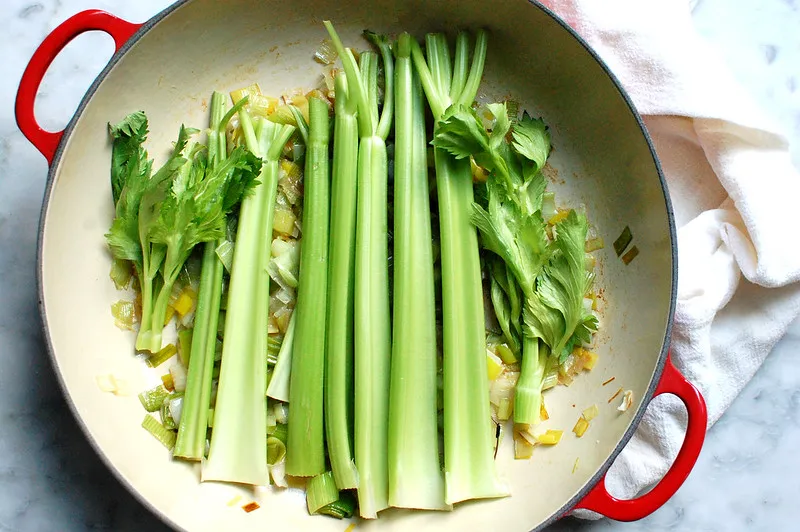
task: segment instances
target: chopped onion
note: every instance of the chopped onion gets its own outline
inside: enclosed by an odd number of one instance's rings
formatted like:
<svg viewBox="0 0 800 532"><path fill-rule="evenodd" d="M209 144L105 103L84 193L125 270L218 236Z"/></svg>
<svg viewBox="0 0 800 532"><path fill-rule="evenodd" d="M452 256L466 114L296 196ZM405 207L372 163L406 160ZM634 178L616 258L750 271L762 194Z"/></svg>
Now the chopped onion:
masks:
<svg viewBox="0 0 800 532"><path fill-rule="evenodd" d="M329 93L334 91L335 87L335 77L339 70L331 66L323 70L323 81L326 88Z"/></svg>
<svg viewBox="0 0 800 532"><path fill-rule="evenodd" d="M530 425L521 425L523 426L518 425L519 430L517 430L517 434L526 441L529 445L535 446L538 442L536 436L530 432Z"/></svg>
<svg viewBox="0 0 800 532"><path fill-rule="evenodd" d="M539 444L546 445L555 445L559 443L564 431L548 429L545 433L537 435L536 439Z"/></svg>
<svg viewBox="0 0 800 532"><path fill-rule="evenodd" d="M527 459L531 458L533 451L534 445L530 443L523 437L519 433L515 433L514 439L515 459Z"/></svg>
<svg viewBox="0 0 800 532"><path fill-rule="evenodd" d="M513 404L509 398L505 397L501 398L499 406L497 408L497 417L499 421L507 421L510 417L513 408Z"/></svg>
<svg viewBox="0 0 800 532"><path fill-rule="evenodd" d="M487 349L487 363L488 377L490 381L494 381L503 373L504 369L503 361L489 349Z"/></svg>
<svg viewBox="0 0 800 532"><path fill-rule="evenodd" d="M274 297L279 301L285 304L289 304L291 302L295 300L296 297L295 292L296 291L286 288L281 287L275 294Z"/></svg>
<svg viewBox="0 0 800 532"><path fill-rule="evenodd" d="M595 238L590 237L585 244L585 252L590 253L594 251L599 250L604 248L604 241L602 237L593 237Z"/></svg>
<svg viewBox="0 0 800 532"><path fill-rule="evenodd" d="M115 325L122 330L133 330L133 325L138 322L135 311L135 306L134 301L120 300L111 305L111 311L114 318Z"/></svg>
<svg viewBox="0 0 800 532"><path fill-rule="evenodd" d="M583 411L583 416L587 421L591 421L599 414L599 410L596 404L594 404Z"/></svg>
<svg viewBox="0 0 800 532"><path fill-rule="evenodd" d="M580 438L585 433L589 426L589 422L582 416L578 420L572 431L576 434L576 436Z"/></svg>
<svg viewBox="0 0 800 532"><path fill-rule="evenodd" d="M268 266L268 271L271 277L281 288L292 289L292 295L298 283L300 255L300 246L298 241L293 239L285 240L277 238L272 241L272 257Z"/></svg>
<svg viewBox="0 0 800 532"><path fill-rule="evenodd" d="M105 375L96 375L95 379L97 384L99 388L102 392L114 393L116 390L116 386L112 380L111 374L107 374Z"/></svg>

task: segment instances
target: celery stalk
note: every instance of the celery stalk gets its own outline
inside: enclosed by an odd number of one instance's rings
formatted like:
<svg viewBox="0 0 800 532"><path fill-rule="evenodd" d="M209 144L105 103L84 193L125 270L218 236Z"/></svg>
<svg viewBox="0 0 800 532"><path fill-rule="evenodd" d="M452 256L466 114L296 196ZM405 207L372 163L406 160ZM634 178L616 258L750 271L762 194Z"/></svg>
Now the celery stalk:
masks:
<svg viewBox="0 0 800 532"><path fill-rule="evenodd" d="M329 171L328 158L329 136L329 113L327 105L322 100L312 97L309 101L309 121L304 180L305 194L303 216L303 236L300 257L300 273L296 309L296 328L293 346L289 394L291 407L289 413L286 473L295 476L315 476L325 472L325 460L323 426L323 393L325 362L329 209Z"/></svg>
<svg viewBox="0 0 800 532"><path fill-rule="evenodd" d="M247 148L264 159L258 186L242 201L227 305L222 362L209 457L203 469L203 480L227 481L266 486L269 481L266 444L267 422L266 410L268 283L268 276L264 275L269 257L269 235L265 232L272 224L268 217L275 200L278 177L278 162L282 149L294 132L295 127L287 125L280 126L260 119L258 125L261 139L257 136L250 117L245 109L238 112Z"/></svg>
<svg viewBox="0 0 800 532"><path fill-rule="evenodd" d="M539 424L542 401L542 391L549 350L545 345L541 345L538 338L525 335L522 341L522 363L520 376L516 385L514 400L514 422L520 424L534 425Z"/></svg>
<svg viewBox="0 0 800 532"><path fill-rule="evenodd" d="M339 490L358 488L358 476L353 457L352 429L353 423L353 367L354 259L356 220L356 177L358 157L358 126L355 115L356 100L348 94L346 75L342 71L335 77L335 113L331 203L331 222L330 239L327 324L328 328L326 370L324 399L327 446L332 472Z"/></svg>
<svg viewBox="0 0 800 532"><path fill-rule="evenodd" d="M197 305L192 336L192 345L182 412L176 444L173 452L174 456L192 460L200 460L204 457L212 383L212 378L217 332L217 325L222 292L223 266L216 254L217 242L207 242L204 246ZM213 92L210 105L211 109L210 130L208 134L208 143L209 165L217 165L227 156L226 141L223 128L222 119L225 113L226 101L223 93Z"/></svg>
<svg viewBox="0 0 800 532"><path fill-rule="evenodd" d="M468 158L459 160L438 148L434 151L441 237L444 377L444 445L446 502L450 504L469 499L508 496L508 488L498 480L493 458L494 434L490 426L487 371L484 341L483 304L477 233L470 221L473 199L471 170ZM465 76L466 64L465 36L459 36L455 70L451 71L450 53L444 35L431 34L426 37L428 59L427 63L418 44L412 41L412 56L435 120L439 120L453 103L469 105L474 99L482 74L488 36L479 30L469 74Z"/></svg>
<svg viewBox="0 0 800 532"><path fill-rule="evenodd" d="M422 509L446 509L444 481L439 460L437 418L437 358L433 259L427 165L424 111L421 88L413 70L410 54L411 36L405 32L399 37L396 64L394 211L394 225L393 344L392 348L388 454L389 462L389 502L391 506Z"/></svg>
<svg viewBox="0 0 800 532"><path fill-rule="evenodd" d="M388 425L391 337L388 264L387 190L388 184L388 165L385 141L391 127L394 102L393 88L394 80L392 56L387 40L372 33L365 34L380 50L385 77L385 101L379 118L377 95L377 55L370 50L361 54L361 66L357 65L352 52L345 49L329 20L324 22L342 62L347 79L349 96L355 99L358 111L359 143L357 181L357 224L356 228L354 310L356 327L354 332L355 384L355 421L354 439L355 461L359 476L358 498L361 517L376 518L378 511L388 507Z"/></svg>

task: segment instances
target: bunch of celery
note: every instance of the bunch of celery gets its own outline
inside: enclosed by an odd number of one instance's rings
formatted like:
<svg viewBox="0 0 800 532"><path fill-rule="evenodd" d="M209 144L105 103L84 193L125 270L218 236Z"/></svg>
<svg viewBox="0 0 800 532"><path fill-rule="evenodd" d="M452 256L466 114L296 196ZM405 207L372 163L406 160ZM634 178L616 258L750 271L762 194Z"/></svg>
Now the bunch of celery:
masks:
<svg viewBox="0 0 800 532"><path fill-rule="evenodd" d="M186 388L175 448L172 455L182 458L197 461L204 457L206 442L218 324L222 295L224 266L217 253L217 248L225 242L224 238L204 244L197 305L192 329ZM229 120L247 101L242 101L226 113L226 97L223 93L213 92L210 104L210 127L208 131L208 167L214 169L223 169L230 166L227 147L226 128ZM242 147L236 147L233 154L243 151Z"/></svg>
<svg viewBox="0 0 800 532"><path fill-rule="evenodd" d="M425 509L446 509L444 479L439 458L437 420L437 357L433 260L424 109L422 90L411 60L411 35L404 33L399 36L396 51L394 196L394 242L393 335L391 374L388 453L389 467L389 502L392 506Z"/></svg>
<svg viewBox="0 0 800 532"><path fill-rule="evenodd" d="M137 349L159 352L168 300L179 271L196 244L205 242L186 382L174 456L202 461L210 428L210 447L201 478L255 485L286 485L284 474L307 478L308 511L341 517L353 514L356 494L361 517L374 518L387 506L442 510L464 500L508 496L494 466L496 435L490 412L487 362L479 240L488 252L484 258L495 314L512 362L521 353L521 369L514 398L514 422L529 425L539 422L545 375L579 345L588 342L598 322L584 302L593 280L585 261L587 218L576 211L546 220L544 166L550 153L550 136L542 120L509 115L506 103L485 106L493 121L487 130L473 106L483 72L488 35L478 30L471 55L468 33L459 33L453 55L443 34L427 34L424 53L418 42L404 32L392 46L386 37L364 32L375 48L356 55L344 46L330 22L324 23L344 68L329 79L335 95L333 127L329 102L317 91L282 104L261 94L256 85L237 91L230 110L222 93L212 95L208 147L188 142L194 131L182 127L169 161L155 174L143 148L148 126L143 113L135 113L113 128L112 190L117 215L107 237L115 259L130 261L141 284L142 322ZM425 96L434 120L432 141L441 266L443 453L440 457L435 249L428 177ZM393 133L393 204L389 205L390 165L386 143ZM292 207L302 194L302 246ZM476 197L473 186L473 168L489 176ZM211 411L215 360L220 360L217 399ZM238 125L228 139L228 123L238 115ZM286 176L293 176L291 188L278 190ZM235 244L223 237L236 224ZM391 246L389 238L389 209L394 213ZM299 134L292 151L285 149L297 130ZM241 202L238 217L227 215ZM224 272L231 272L225 295ZM291 151L295 162L280 158ZM511 395L505 401L507 420Z"/></svg>
<svg viewBox="0 0 800 532"><path fill-rule="evenodd" d="M490 430L490 415L484 333L484 320L479 251L476 231L470 220L473 202L472 175L469 158L455 156L438 146L434 150L440 229L442 281L443 331L445 500L449 504L469 499L508 496L508 489L498 480L493 457L494 432ZM441 34L426 35L427 61L416 41L412 41L412 57L435 120L434 133L436 139L445 134L443 128L444 122L453 110L467 108L474 100L482 75L487 43L486 33L479 30L470 67L468 34L462 32L457 36L455 58L451 59L446 37Z"/></svg>
<svg viewBox="0 0 800 532"><path fill-rule="evenodd" d="M361 516L372 518L389 505L389 490L387 448L389 421L389 378L391 351L387 216L388 168L386 139L391 129L394 103L393 88L394 80L392 55L387 39L368 32L367 37L379 48L385 77L383 109L379 114L378 93L378 55L371 51L362 52L358 65L353 53L344 46L329 21L325 25L341 58L347 81L347 97L355 100L359 137L357 167L357 191L354 305L355 322L360 325L354 329L355 396L354 437L355 464L358 472L358 497Z"/></svg>
<svg viewBox="0 0 800 532"><path fill-rule="evenodd" d="M257 187L241 203L227 302L221 369L208 459L203 469L203 480L219 480L266 486L269 480L267 464L267 366L269 282L268 268L274 209L278 178L278 162L284 146L295 132L294 126L277 124L259 117L254 121L245 107L237 113L246 148L264 159Z"/></svg>
<svg viewBox="0 0 800 532"><path fill-rule="evenodd" d="M526 114L512 126L505 104L489 104L488 109L494 118L490 134L485 130L475 111L465 106L451 108L445 115L435 136L434 145L460 159L474 158L476 163L490 172L487 183L488 210L474 203L472 221L482 234L484 246L502 259L520 287L524 297L522 353L522 368L515 392L514 421L520 424L538 424L540 416L542 387L549 353L561 361L571 353L573 347L589 341L598 324L595 315L584 307L584 299L591 286L593 275L586 271L584 250L588 227L585 216L573 211L554 227L552 242L548 237L541 211L546 182L541 172L550 150L550 137L542 121L533 119ZM507 295L516 290L509 282ZM540 338L549 349L540 349ZM513 141L506 141L509 131Z"/></svg>
<svg viewBox="0 0 800 532"><path fill-rule="evenodd" d="M224 235L227 214L254 184L261 161L244 149L236 150L220 165L209 163L205 147L197 143L188 147L189 137L197 131L181 127L177 141L169 159L155 174L151 174L152 165L143 146L147 133L147 120L143 112L128 115L120 124L109 128L113 138L111 180L116 210L116 216L106 237L110 249L116 259L132 261L139 281L142 297L141 325L136 342L137 349L155 353L161 350L163 329L172 288L185 262L197 244L214 241Z"/></svg>

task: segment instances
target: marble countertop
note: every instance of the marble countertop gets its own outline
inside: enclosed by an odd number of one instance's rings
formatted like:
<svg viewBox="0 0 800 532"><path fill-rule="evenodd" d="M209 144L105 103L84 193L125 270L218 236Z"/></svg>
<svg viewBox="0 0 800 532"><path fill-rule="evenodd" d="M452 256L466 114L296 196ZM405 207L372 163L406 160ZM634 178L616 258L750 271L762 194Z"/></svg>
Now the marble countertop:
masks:
<svg viewBox="0 0 800 532"><path fill-rule="evenodd" d="M23 67L45 35L68 16L87 8L102 8L133 21L144 21L171 2L167 0L114 1L110 0L4 0L0 6L0 47L4 52L0 82L0 207L0 435L0 531L168 530L162 523L132 497L105 468L76 424L64 401L45 350L36 304L35 283L36 232L47 171L46 162L15 127L12 105ZM712 428L694 471L675 497L651 516L636 523L560 521L552 530L606 531L671 530L714 531L787 530L800 519L800 506L797 502L800 468L800 374L795 356L800 349L800 324L798 320L723 418ZM698 29L718 50L739 80L784 128L793 145L793 161L800 163L800 0L764 0L757 2L702 0L695 5L694 18ZM113 51L112 41L102 34L81 36L57 58L49 71L35 106L43 126L55 130L67 122L85 91Z"/></svg>

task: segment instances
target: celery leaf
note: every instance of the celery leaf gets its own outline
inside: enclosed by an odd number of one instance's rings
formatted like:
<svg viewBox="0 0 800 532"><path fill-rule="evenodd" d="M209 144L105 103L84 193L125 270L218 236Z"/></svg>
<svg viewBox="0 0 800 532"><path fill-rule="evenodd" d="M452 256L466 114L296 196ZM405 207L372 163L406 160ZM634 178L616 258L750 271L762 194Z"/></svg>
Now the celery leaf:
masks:
<svg viewBox="0 0 800 532"><path fill-rule="evenodd" d="M534 119L525 111L521 120L514 125L512 132L514 150L520 155L534 164L535 170L540 170L545 164L551 150L550 134L547 127L542 119Z"/></svg>
<svg viewBox="0 0 800 532"><path fill-rule="evenodd" d="M583 305L583 299L591 287L594 275L586 271L584 263L584 248L588 227L588 223L585 216L572 210L565 219L556 226L555 252L537 280L535 296L527 300L523 318L527 334L542 338L552 349L553 354L563 361L575 345L590 341L592 332L597 329L597 321L591 311L586 311Z"/></svg>

